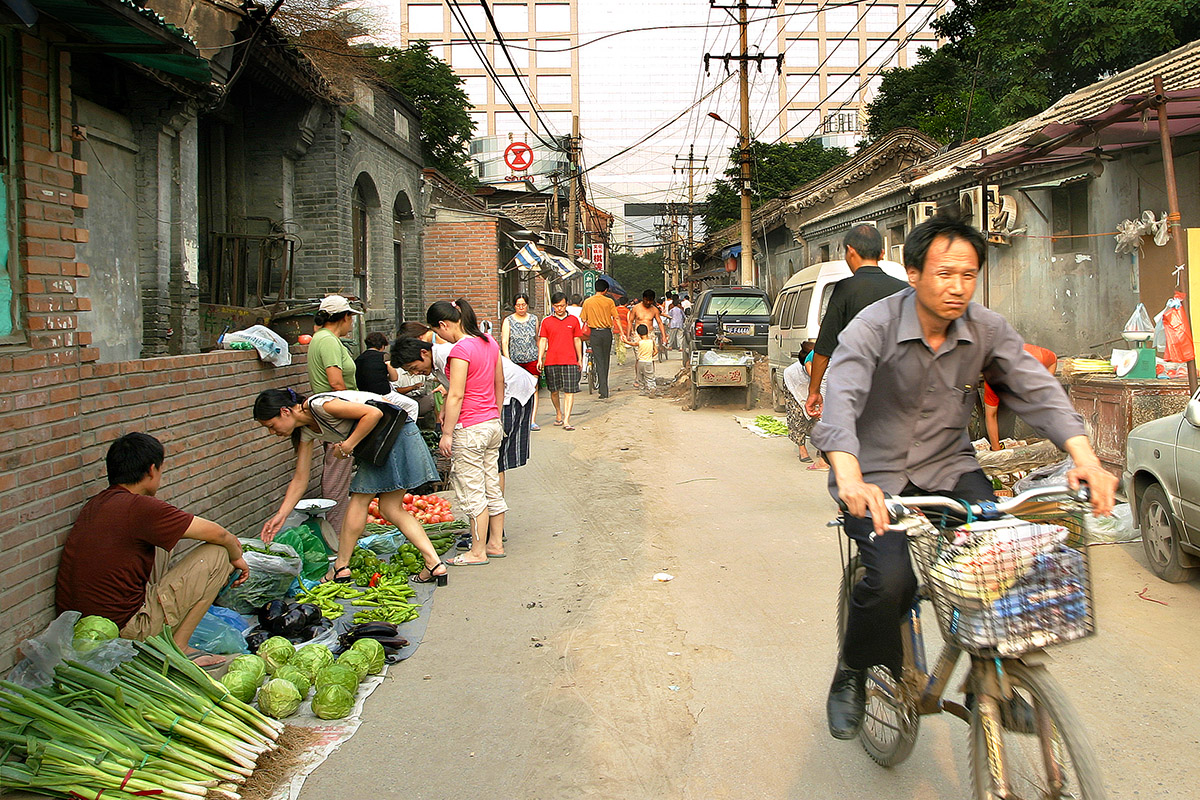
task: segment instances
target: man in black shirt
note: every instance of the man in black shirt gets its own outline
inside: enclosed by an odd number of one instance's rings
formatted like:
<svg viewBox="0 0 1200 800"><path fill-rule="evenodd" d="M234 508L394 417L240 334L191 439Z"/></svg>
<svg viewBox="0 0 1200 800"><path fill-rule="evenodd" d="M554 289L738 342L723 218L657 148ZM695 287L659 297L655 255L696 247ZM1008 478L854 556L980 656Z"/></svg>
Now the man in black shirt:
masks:
<svg viewBox="0 0 1200 800"><path fill-rule="evenodd" d="M809 417L820 417L823 399L820 391L823 377L842 331L862 309L907 287L906 283L888 275L878 266L883 246L882 236L874 226L860 223L849 230L843 240L846 261L853 274L835 285L815 343L808 395L805 407Z"/></svg>

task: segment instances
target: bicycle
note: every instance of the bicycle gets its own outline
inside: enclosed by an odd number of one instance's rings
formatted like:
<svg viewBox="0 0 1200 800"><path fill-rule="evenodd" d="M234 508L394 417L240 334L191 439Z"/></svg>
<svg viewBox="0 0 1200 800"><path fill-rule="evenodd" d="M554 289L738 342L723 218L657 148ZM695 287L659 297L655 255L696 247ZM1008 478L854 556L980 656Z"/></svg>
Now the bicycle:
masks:
<svg viewBox="0 0 1200 800"><path fill-rule="evenodd" d="M1096 759L1073 707L1039 656L1045 647L1091 635L1094 625L1087 553L1065 545L1066 530L1057 525L1018 519L1023 514L1043 521L1084 507L1085 493L1073 495L1063 486L1029 490L1006 502L974 504L939 496L889 498L887 502L893 518L886 535L907 535L921 585L903 624L904 664L899 683L885 666L868 670L865 718L858 739L870 757L882 766L895 766L909 757L919 732L920 717L946 711L969 723L973 797L977 800L1103 800L1105 793ZM838 618L839 653L844 636L851 592L865 570L848 545L842 552L844 570L839 593ZM945 644L931 672L927 669L919 607L931 600ZM971 663L963 684L964 703L942 699L962 653L967 652ZM829 526L842 527L841 516Z"/></svg>
<svg viewBox="0 0 1200 800"><path fill-rule="evenodd" d="M598 390L599 384L598 376L591 346L587 344L585 356L587 376L586 377L589 395Z"/></svg>

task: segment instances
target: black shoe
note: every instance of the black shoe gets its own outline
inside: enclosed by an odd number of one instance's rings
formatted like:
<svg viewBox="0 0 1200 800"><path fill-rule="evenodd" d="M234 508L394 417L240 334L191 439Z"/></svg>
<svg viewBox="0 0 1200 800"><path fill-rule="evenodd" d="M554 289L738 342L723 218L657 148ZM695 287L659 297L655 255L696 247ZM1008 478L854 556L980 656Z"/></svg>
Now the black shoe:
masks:
<svg viewBox="0 0 1200 800"><path fill-rule="evenodd" d="M835 738L845 740L853 739L857 736L863 723L866 695L865 691L866 671L840 666L834 677L827 701L827 715L830 734Z"/></svg>
<svg viewBox="0 0 1200 800"><path fill-rule="evenodd" d="M1037 727L1034 709L1025 699L1015 694L1006 701L999 702L1002 728L1011 732L1032 735L1037 732ZM964 704L969 711L973 711L976 703L976 695L967 693Z"/></svg>
<svg viewBox="0 0 1200 800"><path fill-rule="evenodd" d="M460 551L466 551L470 550L472 542L472 538L470 533L465 533L460 536L456 544L456 549Z"/></svg>

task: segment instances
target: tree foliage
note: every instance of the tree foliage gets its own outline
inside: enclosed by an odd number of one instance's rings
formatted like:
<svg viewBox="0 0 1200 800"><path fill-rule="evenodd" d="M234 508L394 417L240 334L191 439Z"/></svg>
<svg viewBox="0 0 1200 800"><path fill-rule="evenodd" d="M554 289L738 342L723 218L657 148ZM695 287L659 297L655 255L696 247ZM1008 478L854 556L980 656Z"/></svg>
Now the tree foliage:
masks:
<svg viewBox="0 0 1200 800"><path fill-rule="evenodd" d="M751 207L756 208L766 201L781 196L846 161L849 155L845 148L827 148L818 140L807 140L793 143L783 142L772 144L757 141L751 142L749 150L751 167ZM740 220L739 147L730 149L730 166L724 172L725 177L716 181L706 198L705 225L707 231L712 232Z"/></svg>
<svg viewBox="0 0 1200 800"><path fill-rule="evenodd" d="M609 272L630 294L632 299L640 299L642 292L649 287L660 293L663 283L664 253L660 250L655 250L636 255L629 253L614 253L610 255Z"/></svg>
<svg viewBox="0 0 1200 800"><path fill-rule="evenodd" d="M871 137L896 127L910 126L946 143L989 133L1040 112L1066 94L1145 61L1190 41L1200 30L1200 0L962 0L934 23L935 30L949 42L935 53L923 50L924 58L914 66L885 73L879 92L869 107ZM970 122L965 112L970 104Z"/></svg>
<svg viewBox="0 0 1200 800"><path fill-rule="evenodd" d="M464 80L455 74L450 66L433 54L427 41L417 41L405 49L377 48L371 51L376 58L378 75L383 82L401 93L422 113L420 122L422 154L426 165L438 169L458 184L470 188L478 183L468 161L467 145L474 132L474 123L468 114L472 106L462 86Z"/></svg>

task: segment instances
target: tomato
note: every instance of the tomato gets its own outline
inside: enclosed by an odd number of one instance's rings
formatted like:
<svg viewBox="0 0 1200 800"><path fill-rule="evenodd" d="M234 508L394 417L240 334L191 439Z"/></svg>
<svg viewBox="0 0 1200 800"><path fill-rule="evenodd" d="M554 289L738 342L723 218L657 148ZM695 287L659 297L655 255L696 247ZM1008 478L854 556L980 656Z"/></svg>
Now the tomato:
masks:
<svg viewBox="0 0 1200 800"><path fill-rule="evenodd" d="M403 503L408 504L412 502L414 498L411 493L406 493L403 498Z"/></svg>
<svg viewBox="0 0 1200 800"><path fill-rule="evenodd" d="M298 343L302 345L306 345L311 344L312 336L308 334L302 334L297 337Z"/></svg>

